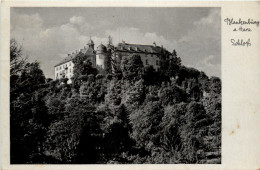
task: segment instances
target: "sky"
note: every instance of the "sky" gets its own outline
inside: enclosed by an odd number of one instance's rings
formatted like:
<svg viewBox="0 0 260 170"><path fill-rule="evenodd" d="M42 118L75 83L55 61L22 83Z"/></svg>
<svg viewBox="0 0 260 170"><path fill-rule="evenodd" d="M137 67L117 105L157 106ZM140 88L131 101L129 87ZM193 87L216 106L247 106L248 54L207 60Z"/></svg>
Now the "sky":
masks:
<svg viewBox="0 0 260 170"><path fill-rule="evenodd" d="M168 7L161 8L155 7L144 8L142 7L39 7L16 7L11 9L11 38L16 39L19 44L23 46L23 54L29 58L29 61L39 61L46 78L54 78L54 66L69 54L84 47L88 42L91 37L95 44L95 48L102 43L107 44L109 34L112 38L114 46L121 42L152 45L154 41L158 46L162 46L171 52L175 49L178 55L182 60L182 64L189 67L193 67L204 72L209 76L214 76L221 77L221 8L214 8Z"/></svg>

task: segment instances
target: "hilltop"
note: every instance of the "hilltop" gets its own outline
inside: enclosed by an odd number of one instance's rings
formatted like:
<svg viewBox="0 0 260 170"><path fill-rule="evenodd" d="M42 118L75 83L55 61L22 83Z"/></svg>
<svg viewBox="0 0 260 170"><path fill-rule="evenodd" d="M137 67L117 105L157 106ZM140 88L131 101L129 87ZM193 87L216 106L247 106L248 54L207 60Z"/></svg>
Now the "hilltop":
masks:
<svg viewBox="0 0 260 170"><path fill-rule="evenodd" d="M57 80L46 79L40 67L38 62L28 63L22 56L22 49L13 41L11 45L11 132L11 163L78 163L91 164L100 163L104 164L113 163L221 163L221 80L217 77L208 77L205 73L194 68L189 68L181 64L181 59L177 57L167 58L161 62L162 68L158 71L151 67L146 67L137 53L124 58L116 65L117 69L112 72L109 68L101 71L94 67L90 61L81 53L72 60L75 67L71 85L66 83L68 79L64 78Z"/></svg>

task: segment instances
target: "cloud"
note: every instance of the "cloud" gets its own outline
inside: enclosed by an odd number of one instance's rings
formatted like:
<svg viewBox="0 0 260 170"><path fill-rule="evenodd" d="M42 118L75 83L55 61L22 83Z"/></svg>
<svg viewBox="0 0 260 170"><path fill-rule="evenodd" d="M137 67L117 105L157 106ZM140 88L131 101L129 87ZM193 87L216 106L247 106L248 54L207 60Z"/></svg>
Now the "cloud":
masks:
<svg viewBox="0 0 260 170"><path fill-rule="evenodd" d="M70 23L75 24L76 24L80 25L85 23L85 18L80 16L74 16L70 18Z"/></svg>
<svg viewBox="0 0 260 170"><path fill-rule="evenodd" d="M216 56L212 55L208 55L210 56L203 58L200 62L196 64L196 68L200 70L206 70L208 71L208 75L211 76L216 76L220 77L221 76L219 70L220 72L221 67L220 63L214 64L214 59L216 59Z"/></svg>
<svg viewBox="0 0 260 170"><path fill-rule="evenodd" d="M155 34L157 33L151 32L146 32L142 31L138 28L133 27L127 28L129 27L121 27L114 30L107 30L105 34L106 36L111 35L114 41L114 44L116 44L123 41L130 43L134 43L152 45L154 41L159 46L163 46L167 48L167 49L171 51L175 46L176 48L176 41L171 41L167 40L164 36L160 35Z"/></svg>
<svg viewBox="0 0 260 170"><path fill-rule="evenodd" d="M41 28L43 24L43 20L42 19L39 15L38 13L32 14L33 15L21 14L17 15L13 13L12 12L12 16L16 16L11 18L13 23L16 23L11 25L11 30L14 29L24 29L26 28L30 30L30 31L35 29L37 30ZM29 26L31 27L28 27Z"/></svg>
<svg viewBox="0 0 260 170"><path fill-rule="evenodd" d="M18 14L16 19L12 20L12 26L11 33L11 37L16 39L23 47L25 55L28 55L30 60L32 61L36 60L40 62L43 70L47 77L53 77L53 66L59 62L62 58L67 56L67 54L73 51L83 47L88 41L89 37L81 34L80 29L74 24L78 24L84 20L82 17L71 17L68 23L59 26L47 28L43 27L43 21L39 14L34 14L30 15L24 14Z"/></svg>
<svg viewBox="0 0 260 170"><path fill-rule="evenodd" d="M24 51L29 57L32 61L36 60L40 61L43 70L47 77L53 77L53 66L59 62L63 58L67 56L67 54L84 47L87 43L92 32L92 39L95 43L97 47L100 43L106 44L108 40L107 36L111 35L114 41L115 45L123 40L130 43L151 44L156 41L157 45L161 45L173 48L174 44L163 37L151 32L142 32L139 28L131 27L120 27L113 30L107 30L102 33L95 34L95 27L88 23L84 17L80 16L73 16L65 23L59 26L45 28L43 20L38 13L30 15L24 14L14 15L18 17L12 21L12 25L11 36L21 43L24 49Z"/></svg>
<svg viewBox="0 0 260 170"><path fill-rule="evenodd" d="M213 64L212 65L211 60L215 58L215 56L213 55L211 55L207 57L202 59L200 63L208 66L212 66Z"/></svg>
<svg viewBox="0 0 260 170"><path fill-rule="evenodd" d="M193 22L194 27L184 36L177 40L169 39L166 37L155 32L148 32L136 27L124 27L115 25L111 28L111 22L100 20L97 25L92 25L82 16L72 16L64 23L60 25L45 27L44 21L38 13L32 14L17 14L12 11L11 26L11 37L15 39L22 44L24 51L31 59L40 61L42 69L47 77L53 77L53 66L59 62L63 58L67 56L67 54L84 47L87 43L91 35L96 47L101 43L106 44L108 40L108 35L112 36L114 45L116 45L123 40L129 43L148 44L152 45L154 40L158 46L164 45L163 46L170 51L177 48L177 52L182 59L184 64L200 68L208 74L220 75L220 71L217 69L220 64L220 10L212 10L208 16L202 18L197 21Z"/></svg>
<svg viewBox="0 0 260 170"><path fill-rule="evenodd" d="M216 22L221 22L220 21L218 18L220 17L220 9L218 9L214 8L216 9L211 9L211 10L208 16L204 17L202 17L199 21L195 21L194 24L197 25L210 25ZM219 23L217 23L217 25L215 26L220 27Z"/></svg>
<svg viewBox="0 0 260 170"><path fill-rule="evenodd" d="M220 35L221 24L220 17L220 9L212 9L207 17L204 17L197 21L194 21L193 26L194 24L194 28L186 35L182 37L179 41L180 42L186 42L191 41L199 43L203 43L204 42L198 41L195 40L201 40L201 38L208 40L212 39L219 40L220 40L221 36Z"/></svg>
<svg viewBox="0 0 260 170"><path fill-rule="evenodd" d="M185 35L181 37L178 41L178 48L179 54L182 59L184 64L189 65L202 70L211 76L211 75L220 76L221 48L221 27L220 12L220 8L213 8L206 17L203 17L198 20L193 22L193 28Z"/></svg>

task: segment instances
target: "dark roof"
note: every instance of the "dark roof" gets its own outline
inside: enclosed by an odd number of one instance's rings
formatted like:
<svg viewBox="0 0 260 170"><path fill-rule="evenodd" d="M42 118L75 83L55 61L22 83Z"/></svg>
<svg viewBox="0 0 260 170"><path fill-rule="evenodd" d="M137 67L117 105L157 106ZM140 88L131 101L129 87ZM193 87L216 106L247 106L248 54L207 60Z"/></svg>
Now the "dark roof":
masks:
<svg viewBox="0 0 260 170"><path fill-rule="evenodd" d="M82 52L84 54L88 56L95 55L95 50L92 48L88 47L88 48L81 49L80 52Z"/></svg>
<svg viewBox="0 0 260 170"><path fill-rule="evenodd" d="M94 40L90 39L87 44L87 45L91 45L95 43L92 41Z"/></svg>
<svg viewBox="0 0 260 170"><path fill-rule="evenodd" d="M106 46L105 46L102 44L101 44L97 47L97 51L106 51Z"/></svg>
<svg viewBox="0 0 260 170"><path fill-rule="evenodd" d="M69 55L60 62L53 67L55 67L63 64L73 60L77 55L80 51L81 52L86 55L89 56L95 55L95 50L93 48L87 47L88 48L81 49L78 51L76 52L78 53L67 54Z"/></svg>
<svg viewBox="0 0 260 170"><path fill-rule="evenodd" d="M133 44L123 43L119 43L116 51L125 51L132 52L149 53L161 53L162 51L162 47L150 45Z"/></svg>
<svg viewBox="0 0 260 170"><path fill-rule="evenodd" d="M74 58L75 58L76 55L74 54L70 54L60 62L53 67L55 67L61 65L70 61Z"/></svg>

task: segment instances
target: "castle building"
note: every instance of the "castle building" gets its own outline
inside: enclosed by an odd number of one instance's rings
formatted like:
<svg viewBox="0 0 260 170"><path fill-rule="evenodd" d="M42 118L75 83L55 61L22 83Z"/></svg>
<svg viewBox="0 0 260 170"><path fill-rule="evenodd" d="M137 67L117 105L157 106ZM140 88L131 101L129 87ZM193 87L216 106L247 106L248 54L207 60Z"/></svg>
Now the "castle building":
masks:
<svg viewBox="0 0 260 170"><path fill-rule="evenodd" d="M163 47L161 47L157 46L154 42L154 45L131 44L123 42L118 44L118 47L114 48L113 59L120 62L124 56L125 57L130 56L136 54L140 55L141 59L145 68L147 66L151 66L157 71L159 71L160 66L160 62L163 56L162 52L164 51Z"/></svg>
<svg viewBox="0 0 260 170"><path fill-rule="evenodd" d="M79 53L83 53L91 62L93 66L100 70L105 69L105 58L108 57L108 54L112 54L112 59L118 63L120 63L123 58L136 54L140 55L141 59L143 63L144 67L151 66L158 72L160 68L160 63L165 56L170 57L170 58L176 56L176 52L171 53L162 47L157 46L155 43L152 45L130 44L125 42L119 43L117 47L115 47L110 44L107 45L107 47L101 43L94 51L94 42L90 39L86 47L70 54L58 64L54 66L55 68L55 79L68 78L68 84L72 83L71 77L73 76L73 72L74 66L73 60ZM169 55L165 55L166 52Z"/></svg>
<svg viewBox="0 0 260 170"><path fill-rule="evenodd" d="M104 62L105 64L105 57L107 57L107 50L106 46L105 46L102 44L101 44L97 47L96 54L96 67L100 69L104 69L105 67Z"/></svg>
<svg viewBox="0 0 260 170"><path fill-rule="evenodd" d="M76 54L82 53L90 60L94 67L96 66L96 53L94 49L94 42L90 39L86 46L84 48L70 54L59 63L54 66L55 72L55 80L64 78L68 78L68 82L66 83L71 84L72 82L71 77L73 77L73 74L74 64L72 60L78 55Z"/></svg>

